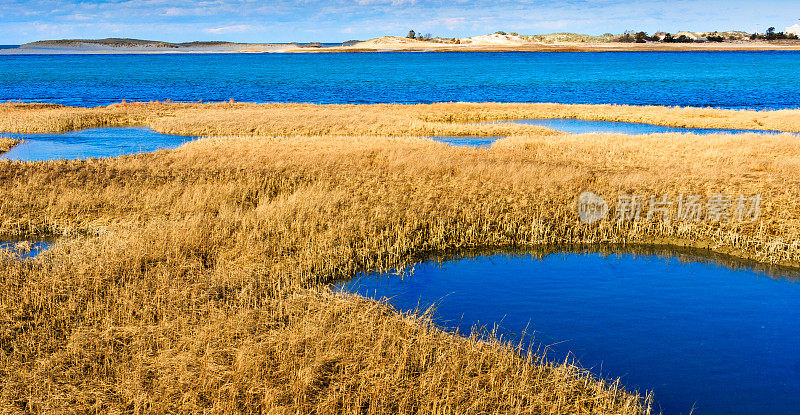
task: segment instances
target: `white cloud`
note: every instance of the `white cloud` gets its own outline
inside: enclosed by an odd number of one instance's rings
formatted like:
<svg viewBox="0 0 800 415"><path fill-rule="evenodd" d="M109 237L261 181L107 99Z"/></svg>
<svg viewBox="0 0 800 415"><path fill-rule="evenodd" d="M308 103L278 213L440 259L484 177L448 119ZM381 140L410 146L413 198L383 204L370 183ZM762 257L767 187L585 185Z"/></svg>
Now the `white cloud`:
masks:
<svg viewBox="0 0 800 415"><path fill-rule="evenodd" d="M238 33L246 32L254 29L254 27L250 25L234 25L230 26L220 27L214 28L210 28L204 29L205 33L215 34Z"/></svg>

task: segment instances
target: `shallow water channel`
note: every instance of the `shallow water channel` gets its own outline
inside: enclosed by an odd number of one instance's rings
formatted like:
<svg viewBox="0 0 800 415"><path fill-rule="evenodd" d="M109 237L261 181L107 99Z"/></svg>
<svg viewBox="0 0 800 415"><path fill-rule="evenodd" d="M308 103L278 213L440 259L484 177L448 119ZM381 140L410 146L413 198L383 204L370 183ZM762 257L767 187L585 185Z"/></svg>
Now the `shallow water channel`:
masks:
<svg viewBox="0 0 800 415"><path fill-rule="evenodd" d="M110 157L175 148L183 143L194 139L195 137L162 134L148 128L138 127L113 127L88 129L56 134L18 134L0 133L0 135L25 140L6 153L0 155L0 159L8 159L22 161L34 161L64 159L73 159L99 157Z"/></svg>
<svg viewBox="0 0 800 415"><path fill-rule="evenodd" d="M491 137L469 136L431 136L426 138L452 145L458 147L490 147L492 143L503 137Z"/></svg>
<svg viewBox="0 0 800 415"><path fill-rule="evenodd" d="M435 319L442 327L468 333L474 325L499 326L499 333L509 340L519 341L521 332L533 333L533 338L526 336L524 341L545 352L549 360L562 361L571 354L579 364L601 377L618 378L630 389L654 391L657 410L669 414L759 414L800 413L800 286L796 271L759 269L744 263L716 260L673 251L649 250L636 252L618 251L612 254L586 251L543 254L493 254L433 260L416 265L412 274L366 274L336 286L342 290L388 301L400 310L411 310L436 304Z"/></svg>
<svg viewBox="0 0 800 415"><path fill-rule="evenodd" d="M578 134L587 133L615 133L637 135L644 134L667 133L689 133L701 135L716 134L742 134L746 133L765 134L781 134L781 132L773 131L738 129L714 129L670 127L651 124L624 122L600 121L591 121L575 119L521 119L507 122L541 126L565 132Z"/></svg>
<svg viewBox="0 0 800 415"><path fill-rule="evenodd" d="M576 134L593 133L613 133L635 135L663 133L688 133L700 135L719 134L744 134L748 133L761 134L784 134L784 132L741 129L711 129L671 127L641 123L601 121L591 121L575 119L521 119L517 120L503 121L491 123L514 123L540 126L564 132ZM428 138L455 146L490 147L492 143L503 137L485 137L471 136L465 137L433 136ZM797 133L789 133L787 134L800 135Z"/></svg>

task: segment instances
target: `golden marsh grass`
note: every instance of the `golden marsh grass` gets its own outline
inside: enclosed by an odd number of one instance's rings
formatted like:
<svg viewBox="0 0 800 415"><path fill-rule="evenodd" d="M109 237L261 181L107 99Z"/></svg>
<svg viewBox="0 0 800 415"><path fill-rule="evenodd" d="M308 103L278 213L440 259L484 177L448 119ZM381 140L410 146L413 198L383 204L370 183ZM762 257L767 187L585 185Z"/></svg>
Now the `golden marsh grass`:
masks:
<svg viewBox="0 0 800 415"><path fill-rule="evenodd" d="M202 104L150 103L126 103L94 108L79 108L45 104L0 103L0 131L22 133L45 132L61 132L93 127L146 126L162 133L201 136L254 135L267 136L369 135L374 136L499 136L545 134L550 130L538 126L507 124L473 125L469 123L530 118L569 118L606 121L638 122L677 127L746 129L800 132L800 110L749 111L649 106L492 103L445 103L410 105L388 104L363 105L265 104L230 103Z"/></svg>
<svg viewBox="0 0 800 415"><path fill-rule="evenodd" d="M466 135L495 134L494 127L451 123L515 118L499 104L442 104L438 106L332 106L222 104L126 105L89 109L4 104L1 130L50 131L112 125L148 125L159 131L198 134L224 132L238 136L198 139L177 149L117 158L27 163L0 160L0 237L31 235L66 235L35 261L0 260L1 368L3 375L0 403L6 412L199 413L447 413L636 414L649 412L647 399L598 380L569 365L545 363L535 354L482 337L465 338L440 331L424 316L401 315L384 303L330 293L325 284L363 271L399 268L432 253L470 248L507 249L563 244L682 242L771 263L800 263L798 211L800 148L795 135L569 135L524 126L488 149L458 148L428 140L394 135L434 135L432 131L461 131ZM575 212L576 195L588 189L612 201L618 194L763 194L762 216L756 223L666 222L580 223ZM794 126L792 118L755 112L724 121L739 129L756 119L771 126Z"/></svg>

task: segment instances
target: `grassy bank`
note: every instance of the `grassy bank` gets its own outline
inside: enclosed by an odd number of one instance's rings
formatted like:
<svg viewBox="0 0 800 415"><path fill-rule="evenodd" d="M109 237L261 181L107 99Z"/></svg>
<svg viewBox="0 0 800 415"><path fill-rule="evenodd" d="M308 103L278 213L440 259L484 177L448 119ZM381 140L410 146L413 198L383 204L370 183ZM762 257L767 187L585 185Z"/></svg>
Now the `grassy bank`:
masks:
<svg viewBox="0 0 800 415"><path fill-rule="evenodd" d="M0 136L0 154L7 152L12 148L17 145L22 141L14 138Z"/></svg>
<svg viewBox="0 0 800 415"><path fill-rule="evenodd" d="M488 149L459 148L395 134L453 128L467 135L490 133L485 128L512 128L451 123L511 118L543 108L567 110L564 106L447 104L429 106L183 105L123 105L93 110L3 104L0 130L58 130L107 125L148 125L162 132L242 134L235 137L203 138L174 150L111 159L25 163L0 160L0 237L59 234L67 235L35 261L0 261L3 382L0 399L5 410L130 412L295 413L646 413L643 399L593 378L569 365L546 365L537 357L491 341L447 335L423 317L404 316L377 302L330 294L323 284L363 271L402 267L432 252L470 248L517 248L550 244L645 243L672 237L769 263L800 262L798 213L800 146L793 136L567 135L543 129L517 130ZM663 194L761 193L764 199L761 219L754 223L653 221L580 223L575 212L576 195L588 189L612 201L621 193ZM768 125L793 125L789 111L712 117L710 110L667 109L665 113L698 111L691 123L705 118L747 129L754 118ZM655 116L655 111L644 107L641 117Z"/></svg>

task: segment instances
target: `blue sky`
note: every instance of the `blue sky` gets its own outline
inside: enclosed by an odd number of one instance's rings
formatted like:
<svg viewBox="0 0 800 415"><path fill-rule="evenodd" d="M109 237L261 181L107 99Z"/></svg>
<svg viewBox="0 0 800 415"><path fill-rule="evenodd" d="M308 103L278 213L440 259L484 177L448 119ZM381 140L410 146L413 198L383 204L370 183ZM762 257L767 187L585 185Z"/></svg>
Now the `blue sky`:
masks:
<svg viewBox="0 0 800 415"><path fill-rule="evenodd" d="M41 39L127 37L169 41L218 40L253 42L323 41L336 42L353 39L365 39L385 35L404 35L410 27L420 32L449 37L480 35L500 30L530 34L560 32L564 31L590 34L619 33L625 30L666 31L692 30L696 31L755 30L757 23L762 30L771 25L779 30L797 23L800 16L800 0L757 1L753 0L722 0L702 1L640 0L636 2L613 0L522 1L486 0L471 1L455 0L283 0L266 2L254 0L201 0L192 2L177 0L116 0L94 1L58 0L0 0L0 44L18 44Z"/></svg>

